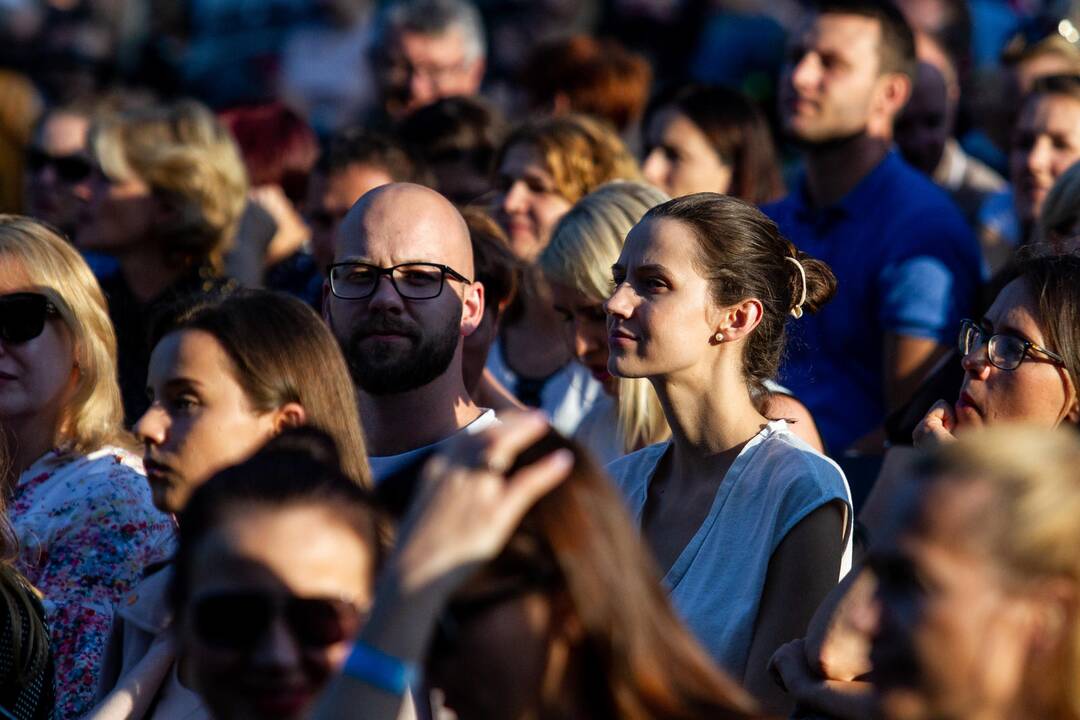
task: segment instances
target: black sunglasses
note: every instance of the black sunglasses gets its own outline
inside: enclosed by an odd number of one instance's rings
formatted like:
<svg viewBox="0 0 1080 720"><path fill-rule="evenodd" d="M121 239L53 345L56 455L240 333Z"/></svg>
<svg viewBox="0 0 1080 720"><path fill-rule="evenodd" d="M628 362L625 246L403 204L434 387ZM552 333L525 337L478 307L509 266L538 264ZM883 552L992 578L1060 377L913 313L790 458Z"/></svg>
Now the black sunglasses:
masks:
<svg viewBox="0 0 1080 720"><path fill-rule="evenodd" d="M252 649L265 634L276 617L283 617L297 643L305 649L320 649L354 638L364 621L364 614L357 606L343 599L319 597L300 597L259 592L237 592L211 593L198 598L193 603L192 617L196 634L206 644L220 648L235 650Z"/></svg>
<svg viewBox="0 0 1080 720"><path fill-rule="evenodd" d="M60 156L52 155L36 148L32 148L27 151L26 158L26 166L32 172L38 172L49 166L53 167L58 177L65 182L72 183L80 182L88 178L94 170L94 164L86 158L79 155L68 155Z"/></svg>
<svg viewBox="0 0 1080 720"><path fill-rule="evenodd" d="M22 343L34 339L42 333L47 316L58 314L56 306L43 294L28 292L22 292L0 296L0 340L10 343Z"/></svg>

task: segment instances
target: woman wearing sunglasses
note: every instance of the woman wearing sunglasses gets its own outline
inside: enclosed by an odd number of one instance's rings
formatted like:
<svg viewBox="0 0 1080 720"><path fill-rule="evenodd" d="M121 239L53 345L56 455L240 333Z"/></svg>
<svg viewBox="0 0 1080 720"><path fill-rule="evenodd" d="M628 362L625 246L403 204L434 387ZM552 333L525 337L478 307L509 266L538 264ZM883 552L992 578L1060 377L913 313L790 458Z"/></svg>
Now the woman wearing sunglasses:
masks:
<svg viewBox="0 0 1080 720"><path fill-rule="evenodd" d="M331 332L312 309L300 300L277 292L239 291L223 298L197 300L164 319L155 330L146 391L150 406L134 428L144 447L144 459L155 504L165 512L179 514L196 488L222 468L243 460L273 437L290 427L309 424L328 433L341 450L343 472L358 486L370 486L370 477L354 393L345 362ZM99 690L108 693L98 708L94 719L152 717L161 720L198 707L197 699L181 685L170 684L174 671L172 649L165 646L172 617L165 612L167 588L173 573L171 564L148 576L120 607Z"/></svg>
<svg viewBox="0 0 1080 720"><path fill-rule="evenodd" d="M181 660L170 674L165 693L187 686L197 691L212 717L222 720L288 720L306 717L316 695L342 664L370 606L380 556L377 516L368 494L340 470L334 442L321 431L305 428L286 431L245 461L220 472L196 490L180 517L180 542L171 597L176 616ZM174 712L165 717L203 717Z"/></svg>
<svg viewBox="0 0 1080 720"><path fill-rule="evenodd" d="M139 457L129 451L134 445L123 430L120 395L116 380L116 343L103 294L85 262L71 246L53 232L31 219L0 215L0 438L13 461L3 476L4 492L11 495L10 515L20 545L18 568L43 593L55 655L58 717L79 717L88 709L113 615L110 608L136 584L145 569L168 556L173 535L173 522L153 507Z"/></svg>
<svg viewBox="0 0 1080 720"><path fill-rule="evenodd" d="M581 448L553 433L539 412L500 416L501 424L478 436L458 439L424 467L409 509L398 528L396 548L383 570L372 611L338 679L333 681L316 709L315 718L396 719L409 689L437 688L459 720L654 719L728 719L753 717L753 702L716 668L674 613L659 582L657 571L610 481Z"/></svg>

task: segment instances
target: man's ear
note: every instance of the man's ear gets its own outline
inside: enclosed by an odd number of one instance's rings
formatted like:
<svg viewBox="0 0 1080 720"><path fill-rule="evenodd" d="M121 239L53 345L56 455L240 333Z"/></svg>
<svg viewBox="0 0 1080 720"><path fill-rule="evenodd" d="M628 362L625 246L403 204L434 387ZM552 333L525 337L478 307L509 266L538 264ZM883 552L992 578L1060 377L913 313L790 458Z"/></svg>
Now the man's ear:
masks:
<svg viewBox="0 0 1080 720"><path fill-rule="evenodd" d="M471 284L467 285L462 301L461 336L469 336L478 328L484 316L485 300L483 283L475 279Z"/></svg>
<svg viewBox="0 0 1080 720"><path fill-rule="evenodd" d="M887 117L890 125L895 121L910 98L913 87L912 81L907 75L897 72L883 74L877 81L878 85L876 92L876 102L880 111Z"/></svg>

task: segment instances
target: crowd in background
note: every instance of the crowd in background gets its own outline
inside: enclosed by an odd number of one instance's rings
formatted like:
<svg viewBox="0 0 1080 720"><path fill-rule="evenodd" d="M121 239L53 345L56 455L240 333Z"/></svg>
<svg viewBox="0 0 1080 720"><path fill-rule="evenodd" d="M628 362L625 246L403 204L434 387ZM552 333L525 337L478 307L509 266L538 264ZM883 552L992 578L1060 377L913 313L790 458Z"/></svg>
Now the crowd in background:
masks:
<svg viewBox="0 0 1080 720"><path fill-rule="evenodd" d="M0 716L19 718L462 718L1041 718L1080 719L1080 156L1080 3L1052 0L11 0L0 4Z"/></svg>

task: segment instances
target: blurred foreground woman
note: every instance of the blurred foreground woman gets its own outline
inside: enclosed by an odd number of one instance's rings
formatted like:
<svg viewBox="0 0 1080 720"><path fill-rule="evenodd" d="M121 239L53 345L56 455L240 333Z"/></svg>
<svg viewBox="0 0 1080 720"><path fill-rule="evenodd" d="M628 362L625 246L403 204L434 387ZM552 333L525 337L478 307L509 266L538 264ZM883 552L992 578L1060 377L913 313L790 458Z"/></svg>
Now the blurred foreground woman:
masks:
<svg viewBox="0 0 1080 720"><path fill-rule="evenodd" d="M873 552L868 562L879 580L875 606L860 614L873 634L871 658L883 713L890 720L973 718L1039 718L1061 720L1080 718L1080 629L1077 604L1080 586L1080 442L1074 432L1026 426L1000 426L963 435L957 443L943 445L923 459L917 474L923 479L910 489L901 508L900 532Z"/></svg>
<svg viewBox="0 0 1080 720"><path fill-rule="evenodd" d="M540 415L506 416L502 424L477 437L464 438L426 465L413 503L399 530L396 549L382 575L371 616L346 663L343 677L335 680L317 708L316 718L356 717L358 707L366 719L395 718L409 686L416 690L421 666L425 683L444 692L447 706L463 720L585 718L749 718L753 703L713 666L670 609L654 567L610 482L581 450L550 431Z"/></svg>

